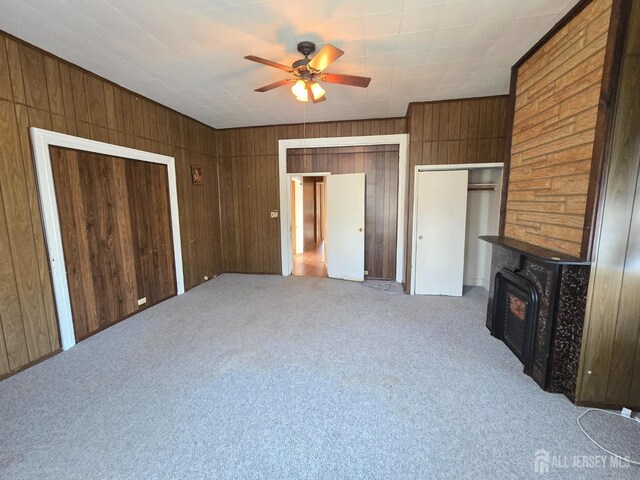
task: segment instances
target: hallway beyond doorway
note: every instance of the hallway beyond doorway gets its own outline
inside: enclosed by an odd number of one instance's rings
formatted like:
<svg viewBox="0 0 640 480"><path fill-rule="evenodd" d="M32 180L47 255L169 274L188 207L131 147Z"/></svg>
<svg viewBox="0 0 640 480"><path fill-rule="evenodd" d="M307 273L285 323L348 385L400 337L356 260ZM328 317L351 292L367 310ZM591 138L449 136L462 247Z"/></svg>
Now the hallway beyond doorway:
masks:
<svg viewBox="0 0 640 480"><path fill-rule="evenodd" d="M293 267L293 275L300 276L304 276L327 277L327 266L324 259L324 241L315 243L301 254L294 258Z"/></svg>

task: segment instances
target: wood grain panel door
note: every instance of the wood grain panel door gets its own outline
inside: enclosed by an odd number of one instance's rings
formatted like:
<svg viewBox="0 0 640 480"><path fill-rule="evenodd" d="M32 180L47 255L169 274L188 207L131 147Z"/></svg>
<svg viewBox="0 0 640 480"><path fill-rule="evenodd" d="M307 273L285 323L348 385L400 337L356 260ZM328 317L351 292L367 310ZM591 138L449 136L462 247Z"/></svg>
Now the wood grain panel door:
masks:
<svg viewBox="0 0 640 480"><path fill-rule="evenodd" d="M62 148L51 147L51 161L69 286L76 339L81 340L145 308L176 294L175 276L167 175L166 166ZM139 306L137 301L144 298L147 302Z"/></svg>

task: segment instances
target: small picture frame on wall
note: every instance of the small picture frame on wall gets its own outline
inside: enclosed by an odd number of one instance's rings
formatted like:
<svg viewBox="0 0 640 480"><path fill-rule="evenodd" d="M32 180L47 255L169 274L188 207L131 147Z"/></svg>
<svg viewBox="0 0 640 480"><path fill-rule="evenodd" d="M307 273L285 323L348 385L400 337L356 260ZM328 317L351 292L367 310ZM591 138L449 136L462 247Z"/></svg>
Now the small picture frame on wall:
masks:
<svg viewBox="0 0 640 480"><path fill-rule="evenodd" d="M197 186L199 185L203 185L203 177L202 170L201 166L197 166L193 165L191 167L192 179L192 183Z"/></svg>

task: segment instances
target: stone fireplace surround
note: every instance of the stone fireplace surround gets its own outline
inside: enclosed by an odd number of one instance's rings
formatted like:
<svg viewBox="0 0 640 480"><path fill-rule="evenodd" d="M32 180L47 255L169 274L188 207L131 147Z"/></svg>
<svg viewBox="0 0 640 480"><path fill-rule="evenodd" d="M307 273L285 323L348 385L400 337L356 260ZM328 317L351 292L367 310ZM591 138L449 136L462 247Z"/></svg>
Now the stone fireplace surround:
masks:
<svg viewBox="0 0 640 480"><path fill-rule="evenodd" d="M494 323L494 303L496 276L515 274L529 282L535 287L538 297L538 307L537 316L534 320L534 334L532 340L530 365L525 364L525 373L531 376L545 391L565 394L571 401L575 401L575 395L590 268L590 263L561 253L537 247L517 240L496 236L484 236L480 239L493 244L491 275L487 313L487 328L495 335L499 330ZM499 322L496 314L495 322Z"/></svg>

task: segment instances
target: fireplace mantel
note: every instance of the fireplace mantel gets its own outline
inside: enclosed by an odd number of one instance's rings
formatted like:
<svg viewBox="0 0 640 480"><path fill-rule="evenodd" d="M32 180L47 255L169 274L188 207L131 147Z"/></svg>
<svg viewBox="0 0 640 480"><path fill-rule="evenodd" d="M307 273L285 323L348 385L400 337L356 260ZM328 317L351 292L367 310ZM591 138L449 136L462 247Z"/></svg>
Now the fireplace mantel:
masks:
<svg viewBox="0 0 640 480"><path fill-rule="evenodd" d="M590 265L590 262L558 252L506 237L500 236L481 236L480 239L492 244L500 246L530 257L535 258L544 262L553 263L579 265Z"/></svg>

